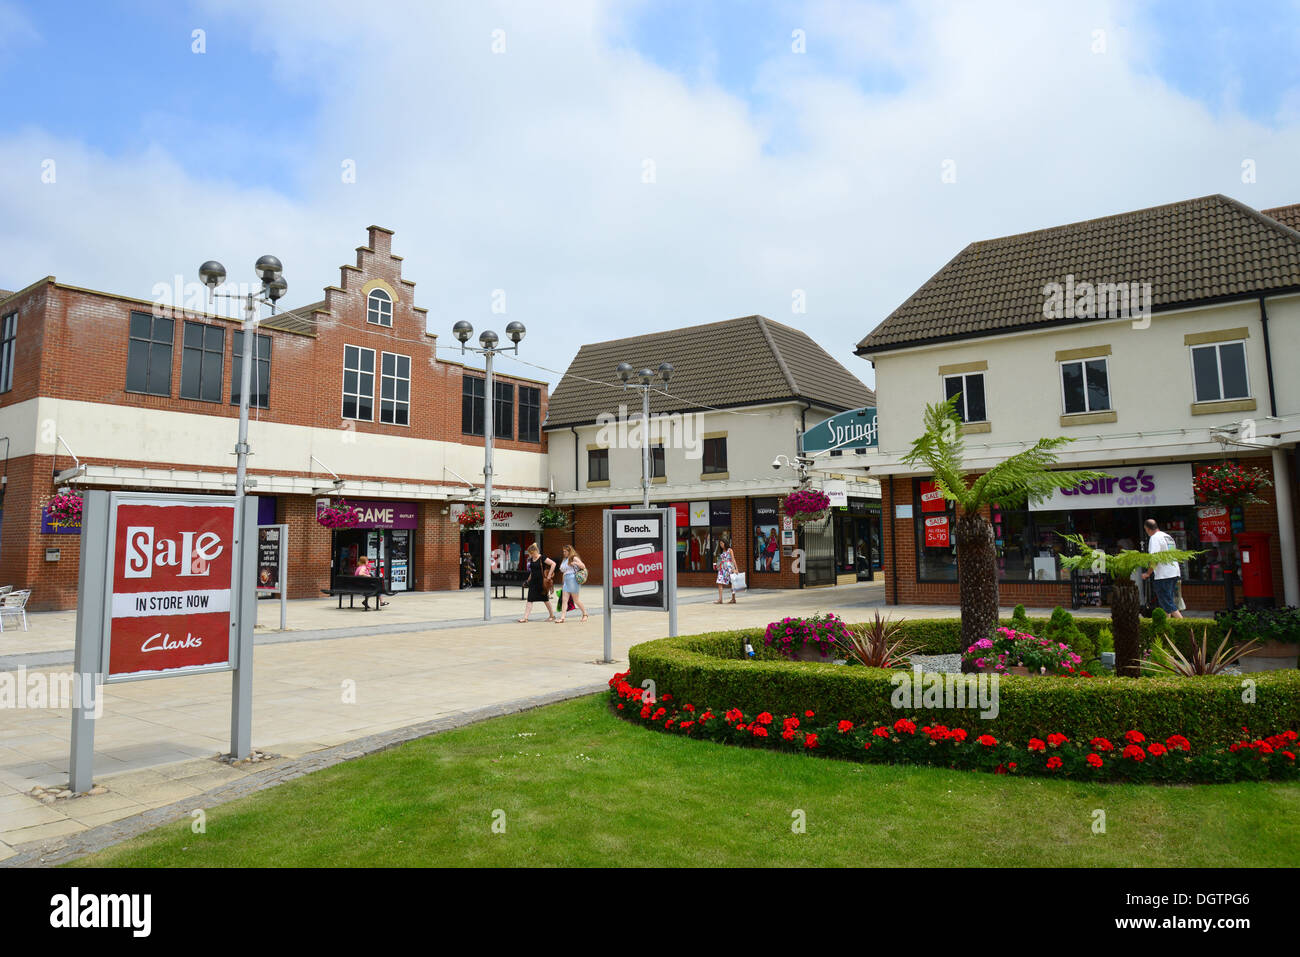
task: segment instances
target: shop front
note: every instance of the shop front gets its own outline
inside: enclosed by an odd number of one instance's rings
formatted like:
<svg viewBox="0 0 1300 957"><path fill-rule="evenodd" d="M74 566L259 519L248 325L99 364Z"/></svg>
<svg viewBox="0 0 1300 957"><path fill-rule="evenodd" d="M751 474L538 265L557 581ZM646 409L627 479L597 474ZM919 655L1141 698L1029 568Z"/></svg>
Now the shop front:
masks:
<svg viewBox="0 0 1300 957"><path fill-rule="evenodd" d="M415 537L418 525L418 507L416 503L380 501L350 501L360 513L361 519L355 527L332 530L331 543L331 588L336 577L357 575L359 568L366 568L371 575L383 579L387 589L396 592L411 590L413 579L412 558L415 553Z"/></svg>
<svg viewBox="0 0 1300 957"><path fill-rule="evenodd" d="M494 575L504 573L517 574L527 571L527 548L541 539L540 508L505 505L499 505L493 512L491 554ZM460 540L461 570L461 588L478 587L483 583L481 570L483 539L483 527L462 529ZM467 507L462 504L452 504L451 509L452 520L457 522Z"/></svg>
<svg viewBox="0 0 1300 957"><path fill-rule="evenodd" d="M992 508L989 514L995 541L999 579L1006 587L1003 595L1043 606L1068 602L1075 607L1106 604L1109 584L1103 576L1072 572L1061 567L1061 557L1072 552L1064 535L1080 534L1089 545L1111 554L1124 549L1147 550L1144 522L1153 518L1180 548L1201 552L1182 566L1182 583L1200 599L1193 607L1222 608L1225 569L1237 567L1237 545L1248 530L1276 539L1276 515L1271 505L1229 509L1197 504L1193 487L1194 469L1209 462L1094 467L1110 477L1055 491L1049 498L1017 509ZM957 582L958 572L954 509L927 479L909 479L911 526L916 562L916 600L936 600L940 593L923 586ZM896 481L895 494L908 487ZM895 527L900 533L907 524L895 521ZM1018 585L1034 586L1025 593Z"/></svg>
<svg viewBox="0 0 1300 957"><path fill-rule="evenodd" d="M847 504L833 513L837 581L842 584L857 581L872 581L881 569L881 506L879 501L856 497L848 499Z"/></svg>

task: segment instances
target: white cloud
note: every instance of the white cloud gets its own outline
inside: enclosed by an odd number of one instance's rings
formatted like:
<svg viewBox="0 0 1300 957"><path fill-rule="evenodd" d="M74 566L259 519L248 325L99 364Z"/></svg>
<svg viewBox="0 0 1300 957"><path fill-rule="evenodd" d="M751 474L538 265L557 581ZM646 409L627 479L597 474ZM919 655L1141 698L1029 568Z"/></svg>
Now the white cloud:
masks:
<svg viewBox="0 0 1300 957"><path fill-rule="evenodd" d="M395 247L436 332L464 317L479 327L520 318L531 329L522 356L561 370L580 343L758 313L807 329L850 369L871 382L870 366L852 356L852 345L969 241L1220 191L1260 206L1300 201L1300 185L1290 161L1300 143L1298 126L1264 127L1233 113L1216 114L1166 87L1146 66L1157 37L1129 8L1101 4L861 5L810 3L773 20L776 52L757 68L758 108L734 92L665 71L626 44L628 7L591 3L423 6L375 17L351 3L214 6L211 13L251 36L256 22L285 85L316 91L322 109L313 138L276 147L268 161L293 163L293 196L211 180L202 169L181 169L161 147L112 158L34 130L0 140L0 209L7 223L0 285L23 285L51 271L76 284L146 296L153 283L217 256L235 277L265 251L283 258L294 304L315 300L374 222L396 229ZM865 89L856 78L872 70L902 77L900 92ZM808 54L787 53L793 27L808 31ZM38 182L44 156L59 160L57 185ZM1257 160L1260 182L1240 183L1241 159ZM493 289L507 290L508 316L490 314ZM790 312L795 289L807 291L807 315ZM344 159L357 162L357 183L339 182ZM1106 30L1106 53L1091 53L1094 29ZM505 30L506 53L491 52L494 29ZM946 159L956 162L957 182L940 181ZM655 183L642 182L646 159L654 163Z"/></svg>

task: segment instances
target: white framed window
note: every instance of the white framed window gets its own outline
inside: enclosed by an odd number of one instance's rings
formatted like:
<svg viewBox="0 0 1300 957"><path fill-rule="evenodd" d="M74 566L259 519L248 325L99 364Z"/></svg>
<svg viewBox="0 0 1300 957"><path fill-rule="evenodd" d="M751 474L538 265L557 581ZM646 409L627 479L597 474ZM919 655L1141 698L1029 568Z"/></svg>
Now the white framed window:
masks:
<svg viewBox="0 0 1300 957"><path fill-rule="evenodd" d="M373 399L374 395L375 363L375 350L345 344L343 384L342 418L369 421L374 419Z"/></svg>
<svg viewBox="0 0 1300 957"><path fill-rule="evenodd" d="M409 426L410 373L410 357L402 355L384 352L381 357L380 396L380 423Z"/></svg>
<svg viewBox="0 0 1300 957"><path fill-rule="evenodd" d="M959 394L955 409L962 422L985 422L987 418L983 372L977 372L943 376L945 400L950 399Z"/></svg>
<svg viewBox="0 0 1300 957"><path fill-rule="evenodd" d="M393 309L393 302L391 296L381 288L376 288L369 293L367 301L367 322L388 327L392 327Z"/></svg>
<svg viewBox="0 0 1300 957"><path fill-rule="evenodd" d="M1247 398L1251 397L1246 358L1245 341L1240 340L1191 347L1191 356L1195 401L1202 402Z"/></svg>
<svg viewBox="0 0 1300 957"><path fill-rule="evenodd" d="M1063 412L1068 415L1110 411L1112 407L1109 387L1108 360L1104 357L1059 362L1062 391Z"/></svg>

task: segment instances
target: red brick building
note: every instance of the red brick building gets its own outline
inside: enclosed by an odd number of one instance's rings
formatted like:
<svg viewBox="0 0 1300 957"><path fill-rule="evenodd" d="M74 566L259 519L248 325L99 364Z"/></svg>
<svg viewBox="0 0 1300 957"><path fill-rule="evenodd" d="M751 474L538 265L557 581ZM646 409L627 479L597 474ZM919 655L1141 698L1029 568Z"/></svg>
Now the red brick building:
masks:
<svg viewBox="0 0 1300 957"><path fill-rule="evenodd" d="M399 591L459 588L461 536L450 506L482 497L484 375L437 354L437 336L426 331L427 310L415 304L415 283L402 276L402 258L392 254L392 231L372 225L365 244L320 301L264 320L259 324L250 423L249 493L258 497L260 522L289 525L288 594L292 597L318 596L339 564L368 549ZM0 582L32 590L31 609L75 607L79 537L45 520L44 504L56 490L55 475L75 469L74 487L232 494L243 342L240 322L212 312L190 311L197 303L152 302L71 286L47 276L14 293L0 292L0 436L5 444L3 510L0 514ZM531 379L496 375L495 495L525 521L546 503L546 384ZM369 528L333 533L315 521L318 500L340 497L366 508Z"/></svg>

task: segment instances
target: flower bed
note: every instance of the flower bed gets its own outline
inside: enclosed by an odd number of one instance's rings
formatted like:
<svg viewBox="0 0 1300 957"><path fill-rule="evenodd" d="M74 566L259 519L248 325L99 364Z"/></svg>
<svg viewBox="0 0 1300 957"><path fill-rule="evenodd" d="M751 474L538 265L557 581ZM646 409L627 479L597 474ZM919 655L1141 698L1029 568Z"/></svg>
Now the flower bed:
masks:
<svg viewBox="0 0 1300 957"><path fill-rule="evenodd" d="M1001 774L1026 774L1101 781L1165 782L1215 782L1300 778L1297 762L1297 731L1289 729L1264 737L1254 736L1244 727L1231 745L1195 745L1180 733L1152 739L1138 729L1077 739L1057 731L1039 737L1001 738L975 723L970 728L936 723L920 725L910 718L883 714L881 720L862 722L827 715L810 708L790 713L701 706L664 692L657 700L627 681L631 671L615 674L609 681L611 704L622 718L662 731L724 743L820 754L875 763L920 764Z"/></svg>
<svg viewBox="0 0 1300 957"><path fill-rule="evenodd" d="M975 668L1002 673L1013 667L1024 667L1035 674L1080 674L1082 659L1063 642L1055 642L1004 626L997 629L993 638L981 639L964 652L963 661L973 664Z"/></svg>
<svg viewBox="0 0 1300 957"><path fill-rule="evenodd" d="M1239 740L1242 726L1275 729L1300 728L1300 670L1252 674L1254 703L1243 702L1242 678L1226 676L1194 678L1145 677L1140 679L1104 677L1086 679L999 677L997 715L981 720L976 710L933 707L897 710L893 704L899 672L863 667L783 660L777 652L762 645L762 632L755 629L668 638L636 645L629 650L630 682L635 687L650 678L660 693L669 692L681 700L743 709L747 713L796 714L809 709L857 724L882 724L887 715L904 716L918 725L966 725L1003 740L1022 741L1061 732L1076 741L1114 735L1115 729L1137 728L1158 741L1193 729L1201 746L1227 746ZM752 661L743 655L746 640L755 645L761 657ZM950 649L924 647L921 653L946 653Z"/></svg>
<svg viewBox="0 0 1300 957"><path fill-rule="evenodd" d="M784 656L789 657L797 655L803 651L815 652L827 660L834 658L838 643L849 639L849 629L842 620L833 614L808 618L786 618L768 625L764 634L764 645L777 651Z"/></svg>

